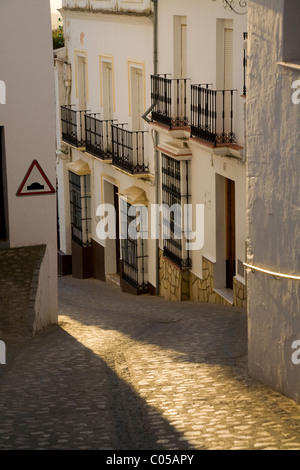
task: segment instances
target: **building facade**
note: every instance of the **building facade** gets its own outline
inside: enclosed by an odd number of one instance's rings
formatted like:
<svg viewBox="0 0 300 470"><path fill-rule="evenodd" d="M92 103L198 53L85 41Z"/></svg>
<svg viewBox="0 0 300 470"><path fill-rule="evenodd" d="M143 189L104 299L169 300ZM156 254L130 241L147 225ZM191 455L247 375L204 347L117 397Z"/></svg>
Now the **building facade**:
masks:
<svg viewBox="0 0 300 470"><path fill-rule="evenodd" d="M0 77L2 84L2 100L0 100L0 246L1 280L1 301L0 330L5 333L17 330L23 334L36 332L46 325L57 322L56 204L55 191L55 123L54 90L50 7L48 0L29 0L25 2L18 0L3 0L0 6ZM33 12L39 19L34 28L30 28Z"/></svg>
<svg viewBox="0 0 300 470"><path fill-rule="evenodd" d="M246 224L245 109L246 88L244 76L245 70L244 58L247 27L247 14L238 15L230 9L224 9L223 2L160 0L158 4L158 68L156 76L152 76L152 98L151 129L156 135L160 172L158 184L161 204L192 204L191 231L196 232L196 207L203 206L201 225L203 231L201 245L186 244L187 232L179 241L175 235L176 221L173 225L170 239L164 239L162 222L162 235L159 242L160 294L167 298L177 300L193 300L246 307L246 278L243 264L245 260Z"/></svg>
<svg viewBox="0 0 300 470"><path fill-rule="evenodd" d="M173 300L192 300L246 307L246 278L243 264L246 260L246 186L244 109L246 93L244 75L245 34L247 30L247 18L224 8L221 2L189 0L185 2L164 0L132 2L119 0L107 2L65 0L62 12L67 47L56 56L57 87L60 91L60 129L58 133L58 160L60 244L59 262L63 270L72 255L73 275L81 277L92 276L104 280L119 273L124 290L130 286L137 292L154 292ZM154 228L146 241L142 236L137 240L124 236L124 228L134 222L134 208L140 205L149 208L139 233L146 232L145 226ZM116 239L98 237L104 203L116 207ZM177 206L179 213L163 210ZM185 215L185 205L193 208ZM198 235L198 240L192 237L191 231Z"/></svg>
<svg viewBox="0 0 300 470"><path fill-rule="evenodd" d="M300 116L299 100L300 72L300 56L299 33L300 7L298 0L266 0L262 1L250 0L249 5L249 92L247 116L248 155L247 170L247 222L248 244L248 294L249 370L254 377L300 403L300 320L299 315L300 293L300 279L299 244L300 223L299 212L300 203L299 183L300 165L299 160L300 138L299 134Z"/></svg>
<svg viewBox="0 0 300 470"><path fill-rule="evenodd" d="M58 161L60 244L59 262L63 274L65 265L69 270L71 256L73 276L81 278L92 276L102 281L115 280L121 283L123 290L135 293L154 292L156 285L155 254L155 243L150 240L127 238L124 232L125 218L128 226L134 217L130 214L130 207L147 206L154 203L155 187L153 148L148 126L142 118L150 104L150 77L153 72L153 25L152 2L148 0L139 2L117 1L98 2L99 1L63 1L62 13L64 24L66 44L65 49L59 52L55 59L60 111L60 122L58 136ZM115 234L109 236L100 235L100 224L108 206Z"/></svg>

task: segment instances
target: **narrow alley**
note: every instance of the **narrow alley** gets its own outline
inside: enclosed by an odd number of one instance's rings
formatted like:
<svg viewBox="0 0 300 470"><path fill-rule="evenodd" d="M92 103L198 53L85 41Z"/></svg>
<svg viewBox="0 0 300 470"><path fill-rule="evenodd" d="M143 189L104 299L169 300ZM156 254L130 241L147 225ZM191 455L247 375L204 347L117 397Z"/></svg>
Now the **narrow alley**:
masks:
<svg viewBox="0 0 300 470"><path fill-rule="evenodd" d="M117 287L91 279L82 281L68 277L59 278L59 325L49 327L33 338L24 340L11 336L7 342L7 364L0 367L0 449L37 449L164 450L206 450L255 449L300 450L300 406L291 400L252 380L247 373L247 320L245 311L221 306L187 302L183 304L149 296L138 297L122 293Z"/></svg>

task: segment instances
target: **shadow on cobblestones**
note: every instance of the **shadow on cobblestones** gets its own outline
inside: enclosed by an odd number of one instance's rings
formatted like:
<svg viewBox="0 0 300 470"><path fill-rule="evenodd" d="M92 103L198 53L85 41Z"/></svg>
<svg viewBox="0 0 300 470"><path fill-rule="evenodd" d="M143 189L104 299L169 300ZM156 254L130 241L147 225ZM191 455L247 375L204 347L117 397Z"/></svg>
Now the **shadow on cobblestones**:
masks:
<svg viewBox="0 0 300 470"><path fill-rule="evenodd" d="M245 311L221 306L188 302L179 303L148 296L136 297L124 294L116 287L91 279L83 281L67 277L59 279L59 325L48 328L35 337L21 341L19 337L6 337L8 365L0 368L0 449L55 449L156 450L229 450L263 449L274 450L300 450L300 406L251 379L247 372L247 320Z"/></svg>
<svg viewBox="0 0 300 470"><path fill-rule="evenodd" d="M154 409L150 406L98 356L75 339L59 326L52 326L30 340L15 342L11 337L7 342L8 357L6 366L2 367L0 377L0 450L11 449L97 449L107 450L188 449L194 448ZM164 445L164 439L168 442L168 446Z"/></svg>
<svg viewBox="0 0 300 470"><path fill-rule="evenodd" d="M177 352L177 361L213 364L232 364L242 361L244 366L247 359L247 319L245 310L217 305L213 305L190 302L171 302L158 297L143 296L137 297L121 293L118 288L93 280L86 282L63 277L60 281L61 315L67 315L87 326L96 325L100 328L110 331L114 330L134 340L158 346L163 349L170 349ZM84 298L77 297L78 288L84 290L85 294ZM76 297L76 310L72 308ZM88 307L88 315L84 314ZM85 298L89 299L87 306ZM99 290L95 289L98 284Z"/></svg>

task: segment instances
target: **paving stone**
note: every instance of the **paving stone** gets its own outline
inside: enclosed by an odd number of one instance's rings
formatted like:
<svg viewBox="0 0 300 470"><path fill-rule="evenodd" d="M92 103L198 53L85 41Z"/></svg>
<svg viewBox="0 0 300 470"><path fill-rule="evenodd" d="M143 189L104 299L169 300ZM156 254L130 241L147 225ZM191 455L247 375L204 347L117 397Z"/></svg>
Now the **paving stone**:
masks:
<svg viewBox="0 0 300 470"><path fill-rule="evenodd" d="M300 405L254 381L247 373L247 322L245 310L223 306L187 302L183 305L152 296L135 297L121 293L118 288L92 279L82 280L59 277L59 325L50 327L32 338L11 335L7 343L7 365L0 367L0 449L67 449L138 450L143 449L190 450L242 450L269 449L300 450Z"/></svg>

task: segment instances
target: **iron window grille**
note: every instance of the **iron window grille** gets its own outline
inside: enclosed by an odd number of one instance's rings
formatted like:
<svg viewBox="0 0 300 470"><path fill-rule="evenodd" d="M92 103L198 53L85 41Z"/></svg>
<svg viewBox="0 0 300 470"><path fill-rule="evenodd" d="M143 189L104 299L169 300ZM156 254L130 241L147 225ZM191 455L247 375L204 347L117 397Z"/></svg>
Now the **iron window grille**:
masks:
<svg viewBox="0 0 300 470"><path fill-rule="evenodd" d="M139 236L135 237L131 237L129 231L130 224L136 224L136 218L139 208L131 205L125 200L121 198L120 210L121 220L121 245L122 267L122 279L138 290L140 293L148 291L148 273L147 234L146 221L143 221L143 212L139 212L140 224L140 226L136 228L139 229Z"/></svg>
<svg viewBox="0 0 300 470"><path fill-rule="evenodd" d="M151 75L151 97L153 110L152 111L152 122L155 121L167 125L170 129L180 127L185 127L189 126L189 118L188 114L189 108L190 96L187 92L187 84L190 79L184 78L176 79L168 78L167 74L162 75Z"/></svg>
<svg viewBox="0 0 300 470"><path fill-rule="evenodd" d="M145 174L149 173L149 164L145 160L145 135L148 131L130 131L124 128L125 124L114 124L111 126L112 130L112 164L132 174Z"/></svg>
<svg viewBox="0 0 300 470"><path fill-rule="evenodd" d="M103 160L112 160L112 131L111 126L116 121L112 120L104 120L100 119L98 112L93 114L85 114L86 145L86 152L91 154Z"/></svg>
<svg viewBox="0 0 300 470"><path fill-rule="evenodd" d="M197 137L213 143L214 145L226 143L236 143L236 135L233 129L233 103L234 93L238 90L214 90L209 88L210 84L191 85L191 136Z"/></svg>
<svg viewBox="0 0 300 470"><path fill-rule="evenodd" d="M85 147L85 116L86 110L78 110L72 109L73 105L66 105L61 107L61 115L62 133L62 137L63 141L76 147Z"/></svg>
<svg viewBox="0 0 300 470"><path fill-rule="evenodd" d="M162 153L162 201L164 206L169 208L168 212L163 210L162 222L163 232L163 255L169 259L182 269L192 267L192 262L189 253L185 248L185 243L184 228L182 223L183 219L182 213L184 200L187 204L189 200L188 191L188 181L189 177L188 170L189 161L178 161ZM180 211L172 211L173 206L180 207Z"/></svg>
<svg viewBox="0 0 300 470"><path fill-rule="evenodd" d="M90 183L90 175L80 176L70 171L69 172L70 203L71 215L71 224L72 240L83 247L91 246L91 206Z"/></svg>

